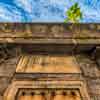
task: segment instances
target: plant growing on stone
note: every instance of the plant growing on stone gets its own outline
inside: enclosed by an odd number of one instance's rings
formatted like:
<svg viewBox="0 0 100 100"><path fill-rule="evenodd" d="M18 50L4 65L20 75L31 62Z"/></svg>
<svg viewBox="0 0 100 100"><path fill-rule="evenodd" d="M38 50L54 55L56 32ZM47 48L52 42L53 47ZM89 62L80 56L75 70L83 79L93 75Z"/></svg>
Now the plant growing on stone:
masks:
<svg viewBox="0 0 100 100"><path fill-rule="evenodd" d="M66 17L65 22L65 23L69 22L74 23L78 23L82 18L82 13L78 3L76 3L72 5L66 12L67 19Z"/></svg>
<svg viewBox="0 0 100 100"><path fill-rule="evenodd" d="M81 9L78 3L77 2L73 4L66 12L66 18L64 22L67 23L72 23L72 27L73 31L71 32L77 33L76 34L73 34L76 38L76 35L77 34L80 35L79 32L80 34L80 29L76 27L78 26L74 23L79 23L83 16L82 11L81 13ZM72 1L73 0L71 0L71 1Z"/></svg>

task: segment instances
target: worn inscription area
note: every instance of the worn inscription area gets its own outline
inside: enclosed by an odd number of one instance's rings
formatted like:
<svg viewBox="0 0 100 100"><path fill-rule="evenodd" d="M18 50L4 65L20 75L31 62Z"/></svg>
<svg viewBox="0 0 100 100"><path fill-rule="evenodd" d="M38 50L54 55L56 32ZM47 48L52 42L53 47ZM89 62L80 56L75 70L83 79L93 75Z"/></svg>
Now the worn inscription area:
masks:
<svg viewBox="0 0 100 100"><path fill-rule="evenodd" d="M29 73L33 73L37 72L36 73L38 72L43 73L41 72L46 73L79 73L81 72L79 67L76 62L75 58L72 56L57 56L41 55L24 55L26 56L22 56L17 67L16 72L22 72Z"/></svg>
<svg viewBox="0 0 100 100"><path fill-rule="evenodd" d="M59 90L54 89L50 89L46 90L47 89L43 90L44 89L40 90L35 90L27 89L24 89L20 90L17 96L17 100L81 100L81 98L80 94L78 90L70 90L66 89L68 90L64 89L66 90L59 89Z"/></svg>

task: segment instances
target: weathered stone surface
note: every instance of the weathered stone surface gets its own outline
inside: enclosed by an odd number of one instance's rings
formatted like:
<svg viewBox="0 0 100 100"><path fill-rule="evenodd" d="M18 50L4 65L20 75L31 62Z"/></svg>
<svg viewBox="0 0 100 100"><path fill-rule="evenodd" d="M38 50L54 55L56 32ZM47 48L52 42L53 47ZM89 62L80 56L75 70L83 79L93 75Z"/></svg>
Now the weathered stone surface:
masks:
<svg viewBox="0 0 100 100"><path fill-rule="evenodd" d="M0 95L3 95L4 92L7 87L8 87L11 80L15 72L17 63L19 57L18 53L19 55L18 51L19 53L18 49L19 50L16 46L16 48L12 48L14 47L12 46L9 45L9 46L5 44L1 44L0 47ZM2 97L3 96L0 96L0 100L3 100Z"/></svg>
<svg viewBox="0 0 100 100"><path fill-rule="evenodd" d="M80 91L76 89L70 90L71 89L67 90L69 89L62 90L58 89L54 92L53 93L51 89L49 89L49 91L45 89L35 90L36 89L31 90L33 89L22 89L20 90L19 91L17 96L19 100L22 99L20 100L25 100L25 97L26 95L27 97L27 95L32 98L34 98L34 100L40 100L46 98L44 99L49 100L48 98L51 98L50 100L52 100L52 99L57 100L69 100L73 99L74 100L74 99L78 100L82 100L81 99ZM46 96L42 96L41 98L41 92L42 90L44 94L45 93ZM74 96L70 96L72 92L77 95ZM24 97L23 95L23 92L25 92L25 95ZM34 93L34 95L31 95L31 93ZM66 95L63 95L63 91L64 93ZM35 94L35 98L34 96ZM29 99L28 97L27 99Z"/></svg>
<svg viewBox="0 0 100 100"><path fill-rule="evenodd" d="M60 89L61 90L65 91L66 90L71 89L69 90L75 90L75 89L80 91L81 96L82 100L90 100L90 98L87 92L87 89L84 82L82 80L78 81L77 80L69 81L64 80L64 78L61 80L55 80L57 79L53 80L51 77L51 80L45 81L41 80L43 81L31 80L33 81L23 80L19 80L21 81L17 80L13 81L9 88L5 93L5 95L4 93L5 99L3 100L15 100L13 99L16 95L16 93L17 93L22 89L27 89L27 93L29 88L30 90L30 88L34 90L37 89L38 89L37 91L39 90L40 93L41 89L46 89L43 91L47 90L49 93L49 89L52 89L52 91L54 90L55 92ZM61 98L58 100L62 100ZM70 100L72 99L67 99ZM69 87L70 85L70 88Z"/></svg>
<svg viewBox="0 0 100 100"><path fill-rule="evenodd" d="M89 80L88 84L89 83L88 85L90 89L89 91L91 95L92 94L93 94L97 96L98 95L100 95L100 80L96 81L98 80Z"/></svg>
<svg viewBox="0 0 100 100"><path fill-rule="evenodd" d="M75 57L71 55L70 56L68 55L55 55L57 56L53 55L31 55L27 54L29 55L23 55L20 59L17 67L16 70L17 73L68 73L72 74L70 73L74 74L81 73L80 67L79 66L76 62Z"/></svg>
<svg viewBox="0 0 100 100"><path fill-rule="evenodd" d="M100 73L100 46L97 46L94 52L96 62L98 66L98 67Z"/></svg>
<svg viewBox="0 0 100 100"><path fill-rule="evenodd" d="M53 79L54 80L59 79L57 80L65 78L63 79L67 81L69 80L73 81L71 80L78 80L76 81L80 80L79 81L84 79L85 78L81 75L83 74L77 73L71 74L70 72L69 74L63 73L57 73L59 74L55 73L51 74L53 73L22 73L24 74L20 73L16 73L14 77L16 79L14 80L21 79L19 80L24 79L25 80L29 79L33 80L31 79L35 80L33 79L40 80L47 80L47 81L51 79L52 77Z"/></svg>
<svg viewBox="0 0 100 100"><path fill-rule="evenodd" d="M85 79L87 80L88 91L91 97L91 100L99 100L100 98L100 78L98 78L94 79L90 78Z"/></svg>
<svg viewBox="0 0 100 100"><path fill-rule="evenodd" d="M19 58L14 58L10 59L6 61L0 65L0 76L5 76L12 77L15 72L18 59Z"/></svg>
<svg viewBox="0 0 100 100"><path fill-rule="evenodd" d="M64 54L73 55L76 57L75 60L75 64L73 60L70 64L65 64L68 65L72 64L75 68L76 62L80 70L81 68L82 73L78 73L75 77L74 74L76 73L68 75L64 75L57 77L55 75L51 76L49 75L49 76L48 81L52 76L54 81L57 78L58 79L63 79L61 78L68 80L74 80L78 81L81 80L87 83L87 88L90 95L92 99L91 100L95 98L99 100L100 96L100 71L98 67L100 66L100 47L99 49L100 41L100 24L66 24L58 23L60 24L53 23L49 24L37 23L29 23L31 24L26 23L22 24L23 23L1 23L0 26L0 75L0 100L2 100L2 96L9 85L13 78L14 76L16 79L24 80L24 79L28 80L33 79L37 77L39 78L40 74L36 75L38 74L33 75L32 72L30 75L30 73L26 75L26 73L18 73L14 75L17 64L18 59L20 55L27 54L41 54L47 54L45 55L52 54L56 54L54 55L60 54L60 55ZM92 51L94 52L96 47L96 53L94 53L95 59L96 57L96 62L92 57ZM45 81L48 76L48 74L41 75L41 79L42 81L45 75L47 75L47 77L44 79ZM66 62L71 60L67 59L66 58ZM45 67L43 62L41 65ZM58 60L58 63L62 62L61 61ZM33 66L29 66L30 69ZM87 54L89 55L87 57L86 53ZM36 64L35 69L37 66ZM74 54L77 53L77 55ZM22 68L22 66L19 67ZM48 68L45 69L48 70Z"/></svg>
<svg viewBox="0 0 100 100"><path fill-rule="evenodd" d="M79 56L76 56L76 58L78 62L80 65L81 70L82 70L85 77L92 77L97 78L95 77L100 77L100 73L98 68L95 62L96 61L91 60L88 56L81 55L77 55Z"/></svg>
<svg viewBox="0 0 100 100"><path fill-rule="evenodd" d="M29 23L31 24L26 23L22 24L24 23L1 23L0 26L0 32L2 33L1 37L8 36L13 37L13 36L18 37L22 35L22 36L26 36L27 37L29 32L30 35L30 33L33 34L28 36L39 36L39 37L43 36L48 37L48 36L59 37L68 37L74 35L70 33L81 33L79 34L83 36L81 37L88 37L86 36L95 37L99 34L100 31L99 28L100 25L98 24L72 24L56 23L45 23L47 24L43 23ZM93 34L90 33L93 32ZM24 34L27 33L26 35ZM4 34L5 33L7 34ZM8 34L10 35L7 35ZM12 33L12 36L11 35Z"/></svg>
<svg viewBox="0 0 100 100"><path fill-rule="evenodd" d="M8 86L10 82L10 78L8 77L0 77L0 93L2 96L5 90Z"/></svg>
<svg viewBox="0 0 100 100"><path fill-rule="evenodd" d="M92 44L92 43L96 44L100 44L100 34L99 36L100 31L98 27L99 27L99 24L68 24L58 23L60 24L50 23L46 24L40 23L29 23L31 24L26 23L22 24L23 23L1 23L0 26L0 42L2 43L6 43L4 42L9 43L65 43L65 41L68 45L68 38L69 40L73 38L74 38L75 43L80 44ZM61 39L63 39L64 40L59 40ZM57 38L58 40L56 40Z"/></svg>
<svg viewBox="0 0 100 100"><path fill-rule="evenodd" d="M15 71L17 62L19 57L20 52L18 48L16 46L16 48L12 46L8 45L4 44L6 45L0 45L0 76L2 77L6 76L7 77L12 77Z"/></svg>
<svg viewBox="0 0 100 100"><path fill-rule="evenodd" d="M91 100L99 100L100 98L100 72L97 65L95 61L90 58L92 57L85 55L77 55L76 58L78 62L80 65L80 67L83 72L83 76L85 79L87 83L87 87L89 95L91 96Z"/></svg>

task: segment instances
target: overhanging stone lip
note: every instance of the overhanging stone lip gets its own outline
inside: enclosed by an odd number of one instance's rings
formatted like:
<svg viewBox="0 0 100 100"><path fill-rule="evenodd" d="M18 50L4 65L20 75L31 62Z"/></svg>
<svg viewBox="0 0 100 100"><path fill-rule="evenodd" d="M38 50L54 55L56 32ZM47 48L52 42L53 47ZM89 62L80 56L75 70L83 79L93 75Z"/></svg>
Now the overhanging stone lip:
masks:
<svg viewBox="0 0 100 100"><path fill-rule="evenodd" d="M90 96L88 95L86 83L82 80L74 81L68 81L66 82L65 80L59 81L59 84L58 81L47 81L49 82L42 81L38 82L40 81L32 81L34 80L30 81L24 81L26 80L21 81L15 80L17 81L13 81L13 82L7 89L4 95L4 100L10 99L8 100L13 100L14 97L15 99L16 94L20 88L21 90L22 88L26 89L24 88L28 89L32 88L30 89L38 89L36 88L40 89L43 88L41 89L45 88L49 89L47 88L55 89L56 86L56 89L62 88L63 90L63 88L70 89L79 89L81 94L82 99L84 100L88 99L86 100L90 100Z"/></svg>
<svg viewBox="0 0 100 100"><path fill-rule="evenodd" d="M70 45L68 44L77 45L92 45L90 44L96 45L100 45L100 38L96 39L92 38L83 38L85 39L77 38L78 39L72 38L63 38L65 39L61 38L57 39L58 38L54 39L56 38L39 38L41 39L35 38L27 38L29 39L25 38L0 38L0 44L4 43L15 44L27 44L25 45L30 44L63 44Z"/></svg>
<svg viewBox="0 0 100 100"><path fill-rule="evenodd" d="M63 77L67 79L67 80L70 79L68 80L77 79L81 80L79 79L83 80L82 74L80 73L15 73L15 79L24 79L22 78L27 79L35 79L44 78L45 81L45 78L63 78Z"/></svg>
<svg viewBox="0 0 100 100"><path fill-rule="evenodd" d="M58 48L58 44L60 49L61 45L65 45L62 47L65 48L67 46L69 49L69 45L71 50L67 50L68 52L71 51L71 52L76 48L81 51L81 50L84 51L88 50L92 49L92 47L100 45L100 34L99 36L100 30L100 24L91 24L93 23L85 24L77 24L67 23L69 24L61 23L0 23L0 46L1 44L5 44L9 45L14 44L14 47L16 47L16 44L21 46L25 45L25 48L29 47L28 45L32 44L33 45L42 45L41 48L42 48L43 45L44 47L47 48L47 45L52 45L54 47L53 45L55 45L55 49L57 45L57 49ZM42 50L46 51L48 49L42 49ZM84 49L86 45L86 48L88 49L84 50ZM52 51L56 51L56 49L55 50Z"/></svg>
<svg viewBox="0 0 100 100"><path fill-rule="evenodd" d="M96 23L87 23L89 24L82 23L78 24L68 23L67 24L63 23L0 23L0 43L13 43L22 44L20 43L29 44L75 44L73 45L80 44L92 44L99 45L100 43L100 24Z"/></svg>
<svg viewBox="0 0 100 100"><path fill-rule="evenodd" d="M0 37L31 37L29 36L36 37L40 37L40 38L44 37L48 38L47 37L55 38L53 37L58 37L63 38L67 37L70 38L68 37L74 38L72 37L81 38L97 38L99 37L100 39L100 34L99 36L100 30L100 24L97 23L93 24L92 23L86 24L81 24L83 23L79 24L80 23L76 24L68 23L67 24L63 23L0 23Z"/></svg>

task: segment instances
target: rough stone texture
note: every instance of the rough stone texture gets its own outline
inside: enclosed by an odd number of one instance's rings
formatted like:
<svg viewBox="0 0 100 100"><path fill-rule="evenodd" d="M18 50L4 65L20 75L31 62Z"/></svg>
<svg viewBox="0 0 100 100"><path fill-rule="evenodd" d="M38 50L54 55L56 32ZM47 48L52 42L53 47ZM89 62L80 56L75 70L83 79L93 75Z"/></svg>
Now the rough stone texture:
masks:
<svg viewBox="0 0 100 100"><path fill-rule="evenodd" d="M11 81L12 77L13 78L16 68L16 64L18 63L16 63L18 60L18 58L13 58L11 59L7 61L6 61L0 65L0 94L2 94L2 96L5 90L9 85Z"/></svg>
<svg viewBox="0 0 100 100"><path fill-rule="evenodd" d="M90 93L91 99L92 100L100 100L100 70L99 70L97 65L96 62L97 61L92 60L91 57L84 55L77 55L76 58L79 64L81 69L83 72L83 76L85 79L87 83L88 91L89 95Z"/></svg>
<svg viewBox="0 0 100 100"><path fill-rule="evenodd" d="M0 26L0 73L0 100L4 100L2 99L2 95L4 94L4 92L11 82L14 76L16 65L20 55L28 53L35 54L42 54L40 53L47 54L66 54L66 53L70 55L70 53L74 55L76 58L78 65L80 65L81 71L82 69L82 73L81 75L83 80L87 83L88 91L91 97L91 100L100 100L100 68L99 70L100 64L100 45L100 24L73 24L75 25L69 24L58 24L54 23L50 24L32 23L31 24L25 23L26 24L18 23L14 23L10 24L5 23L1 23ZM30 76L30 78L32 77L34 76Z"/></svg>
<svg viewBox="0 0 100 100"><path fill-rule="evenodd" d="M0 93L2 96L4 92L6 88L7 88L10 81L10 78L8 77L0 77Z"/></svg>
<svg viewBox="0 0 100 100"><path fill-rule="evenodd" d="M99 100L100 100L100 79L87 79L87 81L90 97L91 95L91 100L93 99L96 100L94 99Z"/></svg>
<svg viewBox="0 0 100 100"><path fill-rule="evenodd" d="M82 72L83 70L83 75L86 77L95 78L99 78L100 76L100 72L97 66L95 61L91 59L91 57L83 55L80 55L76 56L76 58L78 62L80 65Z"/></svg>
<svg viewBox="0 0 100 100"><path fill-rule="evenodd" d="M6 45L8 46L2 45L0 45L0 76L3 77L1 76L5 77L3 76L8 77L12 77L15 71L18 59L19 55L18 52L19 52L17 47L15 48L11 47L13 46L10 46Z"/></svg>
<svg viewBox="0 0 100 100"><path fill-rule="evenodd" d="M9 85L14 75L16 68L17 63L19 58L19 54L21 54L17 52L19 52L19 48L16 47L16 48L13 47L9 45L9 46L5 44L1 44L0 47L0 95L4 95L2 94L4 93L6 89ZM0 96L0 100L3 100L2 97L3 96Z"/></svg>
<svg viewBox="0 0 100 100"><path fill-rule="evenodd" d="M51 54L45 55L38 55L40 54L36 55L32 55L26 54L28 55L23 55L20 59L16 69L17 74L18 73L38 73L36 72L41 73L65 73L76 74L80 74L81 72L80 67L78 66L74 56L70 55L71 56L67 55L62 55L64 54L60 55L55 55L57 56L53 55L49 55Z"/></svg>
<svg viewBox="0 0 100 100"><path fill-rule="evenodd" d="M82 72L82 76L85 82L86 81L87 82L88 92L91 97L91 100L95 98L98 100L99 100L100 94L99 95L100 91L100 75L99 70L94 60L89 57L88 55L83 54L79 53L81 54L75 54L76 59L77 63L78 64L79 64L81 69L83 73ZM8 78L6 77L7 78L3 77L0 79L0 81L1 79L0 84L2 84L4 85L1 85L0 90L0 92L2 95L7 87L8 86L9 86L11 79L11 78L6 79ZM15 63L13 59L12 62L14 62ZM21 78L22 80L22 77Z"/></svg>
<svg viewBox="0 0 100 100"><path fill-rule="evenodd" d="M0 37L23 37L21 36L27 37L31 36L36 37L53 37L51 38L57 37L61 38L66 37L72 37L73 35L74 32L74 36L83 38L86 37L84 38L89 37L97 37L98 39L98 35L100 31L99 27L100 25L98 24L72 24L56 23L31 23L32 24L24 23L25 24L21 23L1 23L0 26L0 31L2 34L1 33ZM93 34L90 33L92 32Z"/></svg>
<svg viewBox="0 0 100 100"><path fill-rule="evenodd" d="M89 79L89 77L87 81L88 81L89 90L90 89L89 93L92 95L96 96L100 96L100 78L94 79Z"/></svg>
<svg viewBox="0 0 100 100"><path fill-rule="evenodd" d="M74 54L76 58L77 63L79 64L81 69L83 73L82 72L82 77L84 77L84 79L87 83L88 91L89 89L88 93L90 94L91 98L91 100L94 98L97 98L95 99L99 100L100 92L100 81L99 77L100 79L100 75L99 71L100 72L94 60L90 58L91 57L84 54L78 53L80 54ZM14 73L16 68L16 64L17 58L11 57L13 58L11 58L3 63L3 64L7 66L1 66L0 66L2 69L2 70L0 69L1 72L0 73L1 74L0 81L0 93L2 96L4 92L11 82L11 80L14 76ZM6 70L4 69L8 66L8 68ZM4 68L2 67L6 67Z"/></svg>
<svg viewBox="0 0 100 100"><path fill-rule="evenodd" d="M25 24L19 23L1 23L0 26L0 43L20 43L32 43L37 44L41 43L45 44L49 43L62 44L74 43L72 44L99 44L100 42L100 37L99 32L100 34L100 29L98 28L100 25L98 24L74 24L54 23L50 23L46 24L40 23L30 23L32 24L24 23Z"/></svg>
<svg viewBox="0 0 100 100"><path fill-rule="evenodd" d="M19 58L14 58L10 59L6 61L0 65L0 76L5 76L6 77L7 76L12 77L15 71L18 59Z"/></svg>

